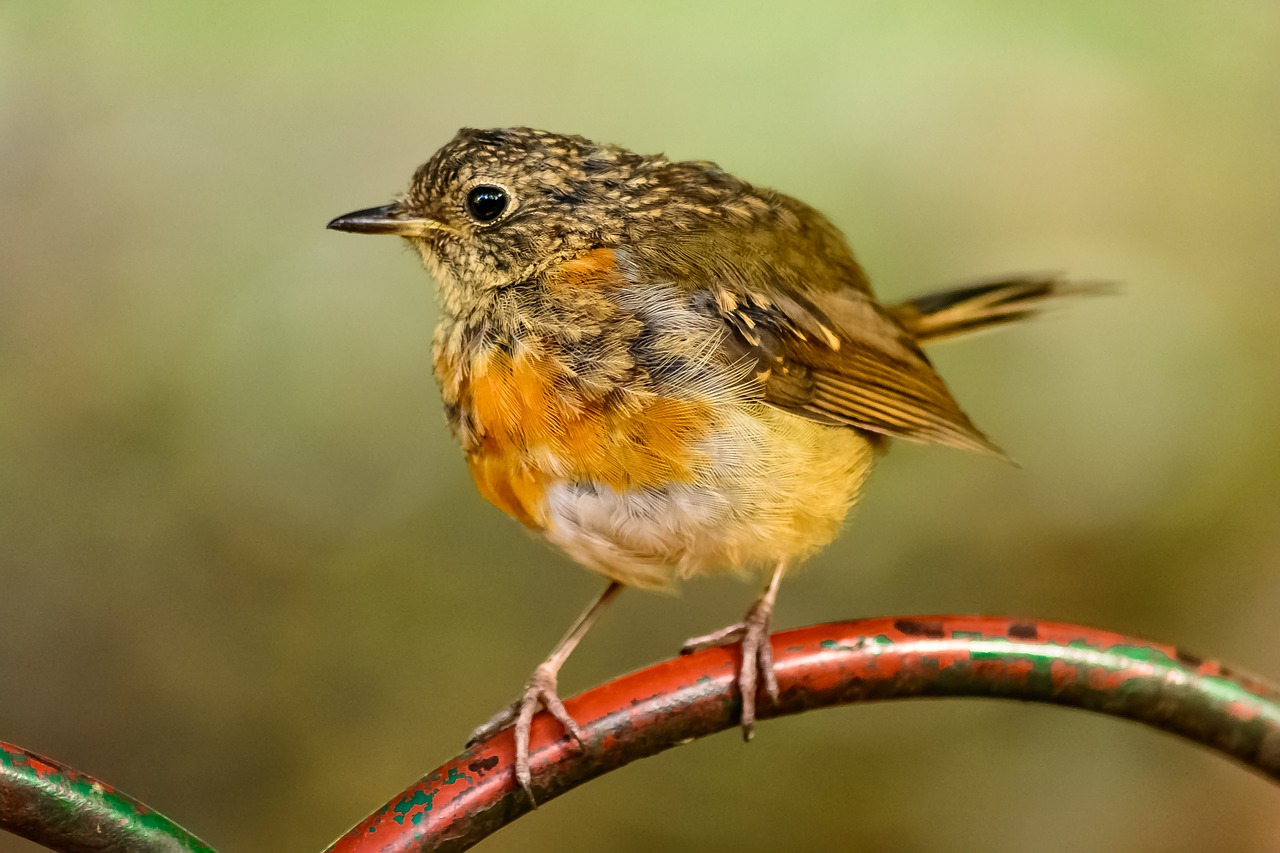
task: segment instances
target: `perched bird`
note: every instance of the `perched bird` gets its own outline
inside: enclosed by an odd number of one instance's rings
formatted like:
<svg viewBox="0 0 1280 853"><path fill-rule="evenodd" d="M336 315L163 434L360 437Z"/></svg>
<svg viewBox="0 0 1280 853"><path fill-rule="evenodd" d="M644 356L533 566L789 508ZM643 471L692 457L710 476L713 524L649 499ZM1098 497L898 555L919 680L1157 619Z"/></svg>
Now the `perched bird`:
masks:
<svg viewBox="0 0 1280 853"><path fill-rule="evenodd" d="M840 231L823 214L787 195L754 186L707 162L676 162L573 136L522 128L461 131L417 170L407 192L390 204L337 217L327 227L348 232L400 235L410 243L438 283L442 315L433 340L434 365L450 424L483 497L610 582L531 678L518 700L473 734L478 739L515 723L518 781L533 798L527 747L532 716L541 704L580 742L583 735L556 695L558 670L609 601L625 586L660 588L703 573L763 568L768 582L741 622L686 643L686 650L741 642L741 725L748 740L753 730L758 684L777 698L767 631L783 572L832 541L890 436L1004 455L964 414L919 344L1024 318L1050 298L1081 288L1048 276L989 281L890 306L880 305Z"/></svg>

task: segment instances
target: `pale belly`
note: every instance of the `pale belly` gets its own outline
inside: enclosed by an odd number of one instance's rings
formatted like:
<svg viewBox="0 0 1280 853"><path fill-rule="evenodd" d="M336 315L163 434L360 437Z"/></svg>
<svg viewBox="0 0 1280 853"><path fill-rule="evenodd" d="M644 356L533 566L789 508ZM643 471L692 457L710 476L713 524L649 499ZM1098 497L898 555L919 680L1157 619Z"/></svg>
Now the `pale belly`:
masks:
<svg viewBox="0 0 1280 853"><path fill-rule="evenodd" d="M654 588L669 587L675 580L703 573L796 563L833 540L872 467L876 449L866 437L851 429L820 424L763 404L743 404L723 418L721 426L701 441L698 455L702 460L687 482L640 488L619 488L594 482L555 480L546 483L542 495L542 534L571 557L596 572L629 585Z"/></svg>

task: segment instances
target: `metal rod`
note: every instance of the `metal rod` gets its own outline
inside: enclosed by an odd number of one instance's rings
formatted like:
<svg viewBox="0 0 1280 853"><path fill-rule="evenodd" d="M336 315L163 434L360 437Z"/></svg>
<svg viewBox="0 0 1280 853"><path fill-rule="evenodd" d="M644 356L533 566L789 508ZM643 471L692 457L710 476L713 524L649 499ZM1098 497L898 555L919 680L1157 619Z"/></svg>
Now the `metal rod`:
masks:
<svg viewBox="0 0 1280 853"><path fill-rule="evenodd" d="M761 719L838 704L919 697L988 697L1052 703L1131 719L1201 744L1238 761L1274 781L1280 781L1280 692L1262 681L1164 645L1079 626L1001 617L946 617L880 618L810 627L773 635L772 644L781 693L776 703L760 695ZM541 803L604 773L689 740L736 726L741 704L735 685L739 649L711 649L661 663L583 693L565 703L588 737L582 751L545 712L534 719L531 748L534 790ZM0 827L64 853L112 850L212 853L212 849L172 821L89 776L16 747L0 743ZM417 853L465 850L530 810L514 779L514 742L509 729L473 746L400 794L336 842L328 853Z"/></svg>
<svg viewBox="0 0 1280 853"><path fill-rule="evenodd" d="M106 851L128 851L132 853L214 853L211 847L169 819L96 779L49 759L0 741L0 828L62 853L102 853Z"/></svg>
<svg viewBox="0 0 1280 853"><path fill-rule="evenodd" d="M774 704L762 693L758 715L763 719L837 704L918 697L988 697L1052 703L1131 719L1201 744L1280 782L1280 692L1263 682L1171 647L1104 631L1065 624L1003 618L944 616L870 619L793 630L771 637L781 698ZM541 804L597 776L682 743L736 726L741 703L734 684L739 649L711 649L661 663L583 693L565 703L588 737L582 751L545 712L534 719L531 743L533 789ZM328 853L418 853L466 850L530 810L513 777L514 746L509 729L466 750L397 796L331 846Z"/></svg>

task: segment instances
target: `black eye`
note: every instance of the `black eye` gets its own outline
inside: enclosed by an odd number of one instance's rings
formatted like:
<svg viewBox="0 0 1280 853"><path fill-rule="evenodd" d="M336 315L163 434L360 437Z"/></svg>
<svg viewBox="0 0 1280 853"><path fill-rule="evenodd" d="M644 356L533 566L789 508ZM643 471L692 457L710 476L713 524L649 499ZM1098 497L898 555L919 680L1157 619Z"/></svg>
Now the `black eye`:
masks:
<svg viewBox="0 0 1280 853"><path fill-rule="evenodd" d="M466 201L467 210L473 218L480 222L490 222L499 217L507 208L509 199L507 193L503 188L493 185L480 185L473 188L468 194Z"/></svg>

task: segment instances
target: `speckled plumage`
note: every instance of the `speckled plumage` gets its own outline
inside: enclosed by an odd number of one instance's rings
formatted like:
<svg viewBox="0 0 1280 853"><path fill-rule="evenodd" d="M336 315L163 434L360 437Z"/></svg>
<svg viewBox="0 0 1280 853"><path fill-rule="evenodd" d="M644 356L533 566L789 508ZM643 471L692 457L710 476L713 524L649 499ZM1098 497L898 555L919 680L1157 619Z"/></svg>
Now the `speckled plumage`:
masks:
<svg viewBox="0 0 1280 853"><path fill-rule="evenodd" d="M436 368L451 422L484 495L592 570L631 585L666 587L675 577L801 558L833 537L871 463L871 442L857 431L821 424L766 404L749 363L726 353L727 331L712 317L691 308L689 296L674 286L635 287L610 259L567 283L545 275L536 287L507 289L493 296L493 310L469 319L445 316L436 337Z"/></svg>
<svg viewBox="0 0 1280 853"><path fill-rule="evenodd" d="M659 589L696 573L764 566L774 569L764 593L740 624L692 642L693 647L742 641L743 728L750 735L758 676L776 694L766 631L782 572L834 538L888 436L1000 454L963 413L918 344L1022 318L1068 288L1055 279L1027 278L985 283L886 307L878 303L842 235L823 215L794 198L741 181L710 162L676 162L574 137L523 128L462 131L417 171L407 192L392 204L334 219L338 230L399 234L410 241L438 282L443 313L434 338L434 364L449 420L482 495L578 561L614 581L531 678L520 700L476 734L516 723L517 775L531 797L528 739L533 711L541 703L574 734L578 730L555 695L556 673L620 583Z"/></svg>
<svg viewBox="0 0 1280 853"><path fill-rule="evenodd" d="M991 447L960 410L906 331L872 297L864 275L835 226L813 209L782 194L753 187L707 162L675 162L539 130L463 131L420 169L400 204L404 216L441 224L411 239L440 285L444 312L435 337L435 365L451 423L485 496L593 570L630 584L654 587L700 572L798 560L830 541L859 492L883 433L980 448ZM478 225L463 208L468 190L480 184L502 186L514 204L496 224Z"/></svg>

